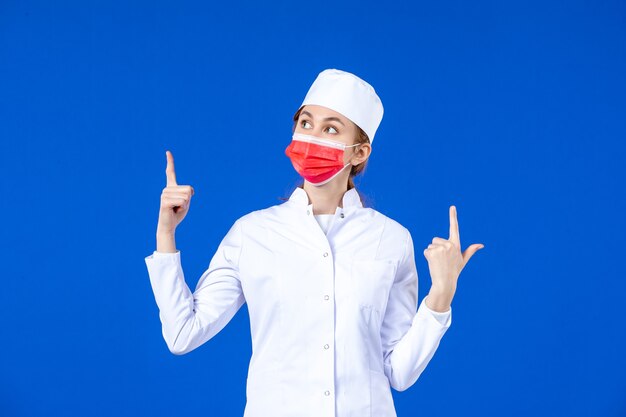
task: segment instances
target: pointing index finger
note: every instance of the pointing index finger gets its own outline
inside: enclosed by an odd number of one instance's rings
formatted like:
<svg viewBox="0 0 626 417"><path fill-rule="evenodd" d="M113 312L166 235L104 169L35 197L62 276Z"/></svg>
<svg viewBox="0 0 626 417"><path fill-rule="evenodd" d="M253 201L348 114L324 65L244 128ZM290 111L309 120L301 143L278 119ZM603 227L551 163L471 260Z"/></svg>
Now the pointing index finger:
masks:
<svg viewBox="0 0 626 417"><path fill-rule="evenodd" d="M449 209L450 217L450 221L449 240L457 244L460 248L460 237L457 216L456 208L453 204Z"/></svg>
<svg viewBox="0 0 626 417"><path fill-rule="evenodd" d="M172 153L168 150L167 152L166 150L167 161L166 172L167 182L167 186L173 186L177 185L175 172L174 165L174 161Z"/></svg>

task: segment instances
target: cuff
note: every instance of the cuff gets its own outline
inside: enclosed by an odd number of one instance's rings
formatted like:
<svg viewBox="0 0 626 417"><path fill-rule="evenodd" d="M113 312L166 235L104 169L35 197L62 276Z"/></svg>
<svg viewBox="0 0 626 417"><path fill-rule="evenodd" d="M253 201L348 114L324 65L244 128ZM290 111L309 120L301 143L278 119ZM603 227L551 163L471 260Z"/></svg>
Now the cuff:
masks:
<svg viewBox="0 0 626 417"><path fill-rule="evenodd" d="M451 306L447 311L443 312L438 312L433 310L428 307L425 301L428 295L422 300L421 306L420 304L420 309L424 309L425 314L426 313L438 321L440 325L445 327L449 327L451 323Z"/></svg>
<svg viewBox="0 0 626 417"><path fill-rule="evenodd" d="M159 252L155 250L153 253L145 257L145 260L161 259L162 260L172 260L172 261L181 259L180 258L180 249L175 252Z"/></svg>

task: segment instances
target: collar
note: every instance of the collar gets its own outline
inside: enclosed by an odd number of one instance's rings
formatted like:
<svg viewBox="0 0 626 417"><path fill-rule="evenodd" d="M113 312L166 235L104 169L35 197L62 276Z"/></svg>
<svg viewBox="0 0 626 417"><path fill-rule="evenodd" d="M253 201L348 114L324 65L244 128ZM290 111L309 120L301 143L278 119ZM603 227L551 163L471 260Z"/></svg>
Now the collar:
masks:
<svg viewBox="0 0 626 417"><path fill-rule="evenodd" d="M289 202L298 206L305 207L312 212L312 203L309 203L309 198L307 192L303 188L297 187L292 193L289 198ZM358 208L363 206L356 188L351 188L345 192L342 198L342 205L344 210L353 207ZM336 209L341 210L339 207Z"/></svg>

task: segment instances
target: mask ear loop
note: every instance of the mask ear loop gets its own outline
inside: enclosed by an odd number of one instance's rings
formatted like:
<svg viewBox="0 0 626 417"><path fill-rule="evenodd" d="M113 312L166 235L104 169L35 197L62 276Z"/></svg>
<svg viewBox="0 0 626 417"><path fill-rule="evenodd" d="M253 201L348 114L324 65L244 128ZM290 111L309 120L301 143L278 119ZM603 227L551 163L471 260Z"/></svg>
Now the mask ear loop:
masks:
<svg viewBox="0 0 626 417"><path fill-rule="evenodd" d="M346 145L346 147L350 147L362 145L362 143L358 143L356 144L350 145ZM356 152L356 149L351 156L350 159L352 159L352 158ZM351 161L349 161L348 163L349 165ZM345 166L344 167L345 169Z"/></svg>

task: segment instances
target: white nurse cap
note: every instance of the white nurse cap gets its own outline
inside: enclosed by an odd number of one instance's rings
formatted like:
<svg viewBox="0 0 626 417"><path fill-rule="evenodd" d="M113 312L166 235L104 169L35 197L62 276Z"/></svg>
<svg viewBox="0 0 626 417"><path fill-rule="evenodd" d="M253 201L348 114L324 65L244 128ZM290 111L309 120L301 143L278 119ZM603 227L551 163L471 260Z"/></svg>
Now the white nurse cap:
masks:
<svg viewBox="0 0 626 417"><path fill-rule="evenodd" d="M384 110L380 99L371 85L352 73L336 69L327 69L320 72L308 91L300 108L305 105L318 105L323 106L342 114L353 122L367 133L371 144L382 119Z"/></svg>

